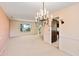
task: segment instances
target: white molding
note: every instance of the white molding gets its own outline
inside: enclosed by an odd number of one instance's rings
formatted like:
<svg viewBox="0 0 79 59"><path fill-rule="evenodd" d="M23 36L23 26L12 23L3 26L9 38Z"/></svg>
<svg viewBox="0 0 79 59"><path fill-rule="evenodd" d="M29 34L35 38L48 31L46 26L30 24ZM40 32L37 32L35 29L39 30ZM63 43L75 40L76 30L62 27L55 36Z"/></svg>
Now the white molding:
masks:
<svg viewBox="0 0 79 59"><path fill-rule="evenodd" d="M79 41L79 36L71 35L63 35L65 34L59 36L62 38L67 38L72 40Z"/></svg>
<svg viewBox="0 0 79 59"><path fill-rule="evenodd" d="M15 18L10 18L10 20L20 21L31 22L35 22L35 20L29 20L25 19Z"/></svg>
<svg viewBox="0 0 79 59"><path fill-rule="evenodd" d="M72 36L71 34L70 36L66 35L61 35L59 41L59 46L60 50L61 50L71 55L75 55L73 56L77 55L75 56L79 55L79 37L74 35Z"/></svg>

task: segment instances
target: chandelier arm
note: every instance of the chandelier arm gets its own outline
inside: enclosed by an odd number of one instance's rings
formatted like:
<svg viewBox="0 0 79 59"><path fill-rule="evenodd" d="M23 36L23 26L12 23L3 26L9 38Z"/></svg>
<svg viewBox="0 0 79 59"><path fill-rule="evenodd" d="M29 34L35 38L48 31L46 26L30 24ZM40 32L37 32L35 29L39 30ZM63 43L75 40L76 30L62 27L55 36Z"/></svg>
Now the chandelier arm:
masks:
<svg viewBox="0 0 79 59"><path fill-rule="evenodd" d="M43 20L44 18L44 1L43 3Z"/></svg>

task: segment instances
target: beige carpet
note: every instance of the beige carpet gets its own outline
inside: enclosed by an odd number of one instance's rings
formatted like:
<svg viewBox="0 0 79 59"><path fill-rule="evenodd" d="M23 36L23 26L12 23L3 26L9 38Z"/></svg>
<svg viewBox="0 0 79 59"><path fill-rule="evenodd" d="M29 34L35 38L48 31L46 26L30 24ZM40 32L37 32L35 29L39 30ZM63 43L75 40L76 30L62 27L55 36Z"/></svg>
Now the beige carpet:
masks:
<svg viewBox="0 0 79 59"><path fill-rule="evenodd" d="M21 36L15 37L10 39L7 45L7 47L3 55L10 56L62 56L67 55L67 54L63 52L48 44L43 41L44 40L38 39L38 36L34 35L27 35L25 36Z"/></svg>

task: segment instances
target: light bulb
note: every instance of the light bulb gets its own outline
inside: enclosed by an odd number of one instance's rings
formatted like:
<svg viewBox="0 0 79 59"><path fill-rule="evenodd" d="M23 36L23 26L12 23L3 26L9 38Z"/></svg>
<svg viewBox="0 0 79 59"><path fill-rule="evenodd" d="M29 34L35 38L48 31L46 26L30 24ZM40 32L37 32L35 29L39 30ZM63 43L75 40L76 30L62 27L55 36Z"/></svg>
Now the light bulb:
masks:
<svg viewBox="0 0 79 59"><path fill-rule="evenodd" d="M51 20L53 17L51 13L51 15Z"/></svg>

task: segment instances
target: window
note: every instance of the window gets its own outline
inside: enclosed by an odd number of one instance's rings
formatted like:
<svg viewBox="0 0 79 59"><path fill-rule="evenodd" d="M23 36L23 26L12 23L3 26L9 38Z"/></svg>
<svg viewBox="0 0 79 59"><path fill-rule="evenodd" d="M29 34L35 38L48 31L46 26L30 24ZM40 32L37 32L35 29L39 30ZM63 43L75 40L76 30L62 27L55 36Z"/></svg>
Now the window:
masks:
<svg viewBox="0 0 79 59"><path fill-rule="evenodd" d="M20 31L22 32L26 32L31 31L31 25L29 24L20 24Z"/></svg>

